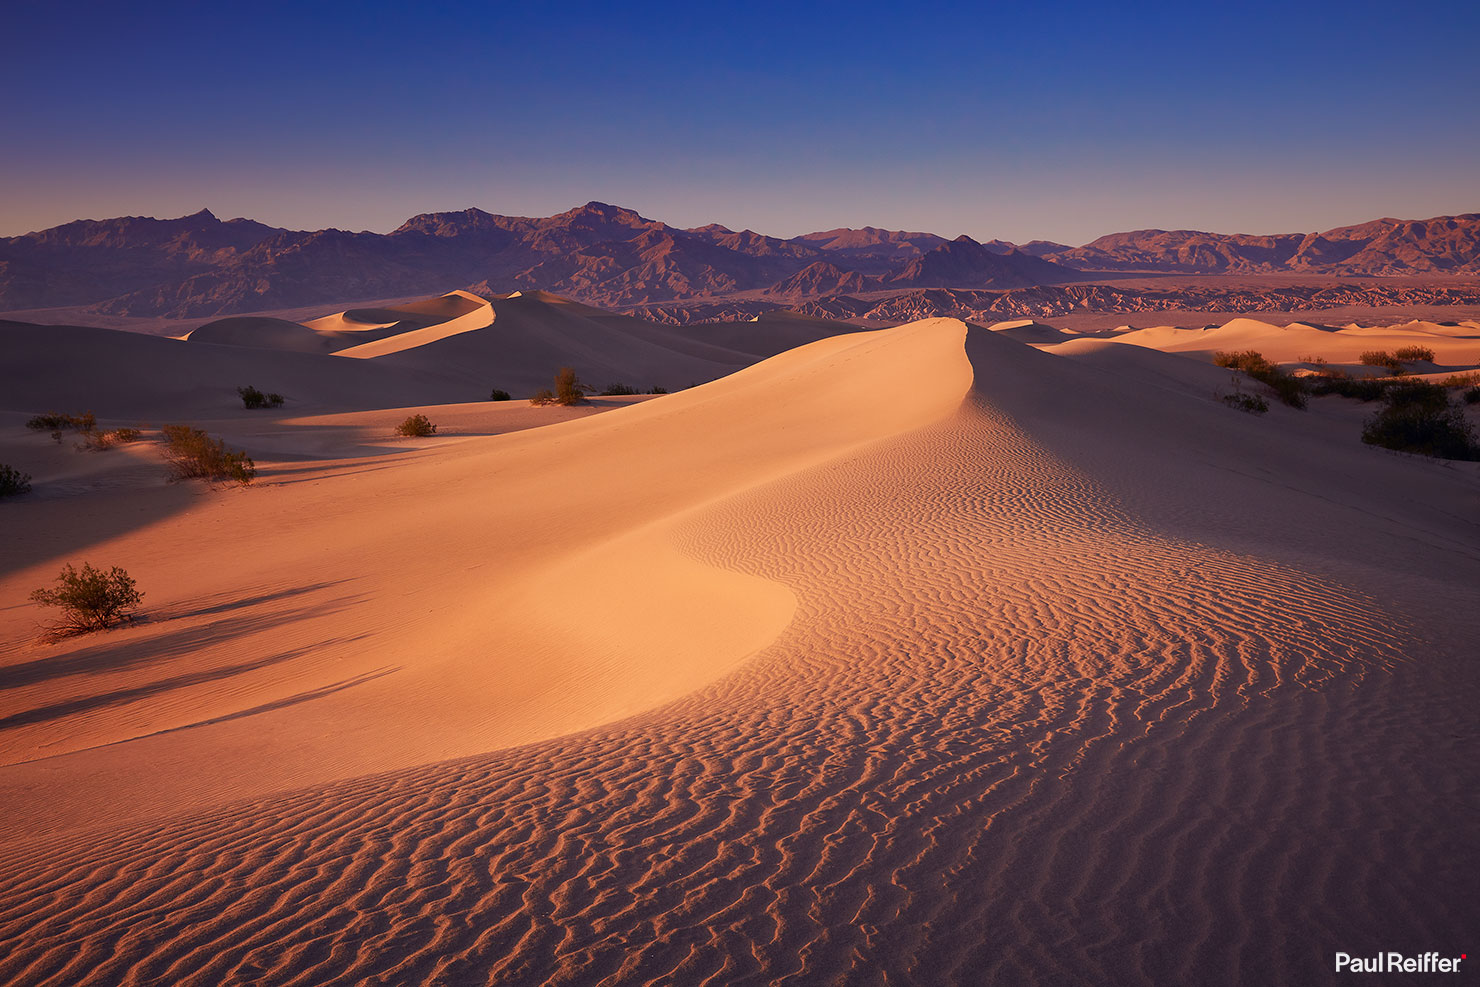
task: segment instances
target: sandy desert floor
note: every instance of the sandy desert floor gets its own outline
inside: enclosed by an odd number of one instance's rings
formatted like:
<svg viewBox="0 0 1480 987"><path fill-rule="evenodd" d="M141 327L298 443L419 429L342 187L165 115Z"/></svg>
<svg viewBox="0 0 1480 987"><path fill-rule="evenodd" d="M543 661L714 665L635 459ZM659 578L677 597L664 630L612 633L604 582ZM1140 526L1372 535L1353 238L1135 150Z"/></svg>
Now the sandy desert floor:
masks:
<svg viewBox="0 0 1480 987"><path fill-rule="evenodd" d="M1480 366L1480 330L1424 324L1372 333L1241 322L1210 331L1147 329L1123 340L937 320L815 340L701 386L657 398L611 398L580 413L490 403L426 406L439 368L420 343L382 367L348 368L293 414L223 415L211 427L256 454L264 474L248 489L167 483L150 446L80 454L20 427L35 399L0 410L0 460L36 463L37 492L0 506L7 548L0 587L0 982L19 984L1324 984L1336 951L1464 952L1476 928L1480 654L1480 465L1406 457L1357 442L1363 409L1336 396L1254 418L1219 402L1230 375L1205 359L1213 349L1253 347L1286 362L1421 341L1435 348L1434 375ZM102 635L42 643L25 593L78 560L126 567L146 593L143 621ZM656 348L643 372L754 361L612 323ZM418 406L448 427L422 441L389 438L389 425ZM304 374L338 356L251 353L262 369ZM117 394L131 414L162 414L180 395L142 388ZM355 387L407 400L355 411Z"/></svg>

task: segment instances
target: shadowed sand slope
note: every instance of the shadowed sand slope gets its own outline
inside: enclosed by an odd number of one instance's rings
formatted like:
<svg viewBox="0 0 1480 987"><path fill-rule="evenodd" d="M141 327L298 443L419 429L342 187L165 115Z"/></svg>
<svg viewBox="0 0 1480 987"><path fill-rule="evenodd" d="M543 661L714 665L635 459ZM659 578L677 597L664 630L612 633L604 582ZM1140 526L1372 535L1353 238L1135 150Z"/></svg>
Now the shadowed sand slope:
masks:
<svg viewBox="0 0 1480 987"><path fill-rule="evenodd" d="M369 659L350 659L340 678L400 666L367 685L299 675L300 703L238 719L3 769L17 834L0 852L1 979L21 983L1116 984L1325 982L1335 951L1454 949L1473 931L1473 826L1477 773L1474 585L1480 582L1475 473L1330 443L1295 416L1254 420L1217 404L1180 357L1089 341L1050 355L998 334L940 321L816 343L709 387L583 422L481 441L405 464L397 480L437 493L436 516L382 525L364 551L306 566L299 581L341 581L410 627L381 628L347 600ZM373 723L418 728L404 702L499 709L499 660L568 669L550 688L577 688L593 671L568 655L615 654L611 683L635 675L660 703L615 721L603 708L582 732L353 779L354 756L322 755L343 778L276 794L243 766L283 748L396 751ZM135 784L169 793L163 818L53 837L53 803L79 788L126 800ZM631 490L602 470L585 500L562 483L561 458L632 454L630 442L679 467L666 485L642 473ZM396 597L361 565L370 556L407 565L468 605L423 617L428 600ZM704 650L758 649L742 664L652 635L655 622L695 631L731 604L744 612ZM374 474L320 485L322 502L396 504ZM230 786L191 796L189 771L229 775L258 796L229 802ZM499 641L522 625L553 635L559 646L538 655L522 640L502 658ZM743 405L761 416L696 447L691 435L727 420ZM519 574L508 581L466 568L477 553ZM691 689L662 688L671 668L699 668ZM559 499L547 521L516 506L533 496ZM164 764L188 774L180 790L148 777ZM330 545L366 525L364 515L322 532ZM221 580L218 593L248 580L273 585L268 569ZM437 691L450 670L479 686ZM447 640L464 642L458 658L434 654ZM437 537L434 566L413 549ZM133 763L144 781L113 782Z"/></svg>
<svg viewBox="0 0 1480 987"><path fill-rule="evenodd" d="M194 342L91 327L38 325L0 321L0 409L23 412L92 410L106 420L133 417L159 422L243 411L235 388L249 384L286 395L290 407L333 409L398 406L487 398L487 390L437 372L407 372L357 361L344 361L326 353Z"/></svg>
<svg viewBox="0 0 1480 987"><path fill-rule="evenodd" d="M754 362L755 357L684 337L671 330L637 319L613 315L542 293L527 293L484 303L486 314L475 311L453 320L337 352L337 356L373 360L398 368L469 375L524 396L549 385L557 367L572 366L585 381L599 387L615 382L645 388L656 384L672 390L728 374Z"/></svg>
<svg viewBox="0 0 1480 987"><path fill-rule="evenodd" d="M301 324L266 318L231 318L209 323L189 334L190 341L291 352L332 353L342 358L382 362L388 367L438 375L479 387L498 386L522 397L549 385L556 369L569 365L596 387L618 382L633 387L661 386L672 390L725 375L754 362L761 355L751 349L732 349L699 336L635 318L615 315L544 292L524 292L488 300L461 290L441 296L390 308L353 310ZM830 329L806 341L838 333L835 323L822 323ZM770 356L793 346L783 346L762 354Z"/></svg>
<svg viewBox="0 0 1480 987"><path fill-rule="evenodd" d="M596 388L616 383L645 391L656 386L674 390L721 377L756 362L757 356L710 343L653 323L604 313L541 292L489 301L464 292L457 292L394 308L352 311L305 324L245 316L205 324L181 339L153 337L110 329L0 322L0 411L93 410L104 419L184 420L193 417L225 417L242 411L235 389L247 384L286 396L288 409L324 412L485 400L494 387L523 398L550 386L557 369L569 365Z"/></svg>
<svg viewBox="0 0 1480 987"><path fill-rule="evenodd" d="M265 317L240 316L220 319L198 327L180 338L194 343L275 349L309 353L326 353L347 345L329 334L316 331L305 325L287 320Z"/></svg>

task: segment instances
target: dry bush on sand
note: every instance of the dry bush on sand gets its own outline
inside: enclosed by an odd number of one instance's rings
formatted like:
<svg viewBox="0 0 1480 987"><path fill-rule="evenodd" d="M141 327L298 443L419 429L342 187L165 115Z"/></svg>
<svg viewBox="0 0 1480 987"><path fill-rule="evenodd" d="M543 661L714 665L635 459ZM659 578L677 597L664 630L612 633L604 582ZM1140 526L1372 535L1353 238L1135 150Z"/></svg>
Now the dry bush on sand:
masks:
<svg viewBox="0 0 1480 987"><path fill-rule="evenodd" d="M137 590L135 582L122 568L114 567L105 571L84 563L80 571L69 563L61 571L53 588L33 590L29 599L41 606L58 608L63 612L60 620L48 629L52 636L67 636L102 630L115 624L133 620L132 610L141 602L143 594Z"/></svg>

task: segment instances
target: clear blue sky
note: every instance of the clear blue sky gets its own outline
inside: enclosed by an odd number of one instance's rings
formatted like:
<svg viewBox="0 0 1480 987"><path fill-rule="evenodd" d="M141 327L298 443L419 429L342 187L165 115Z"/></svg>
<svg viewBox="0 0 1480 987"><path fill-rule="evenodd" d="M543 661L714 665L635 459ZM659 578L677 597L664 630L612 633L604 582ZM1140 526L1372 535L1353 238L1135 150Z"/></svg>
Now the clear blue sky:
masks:
<svg viewBox="0 0 1480 987"><path fill-rule="evenodd" d="M295 228L391 229L416 212L477 207L508 214L545 215L597 198L684 227L713 221L782 236L838 226L874 225L1020 241L1041 238L1080 243L1110 231L1151 227L1270 232L1322 229L1388 215L1414 219L1480 208L1480 3L979 4L564 3L324 4L68 4L10 0L0 43L0 236L84 218L181 215L201 208Z"/></svg>

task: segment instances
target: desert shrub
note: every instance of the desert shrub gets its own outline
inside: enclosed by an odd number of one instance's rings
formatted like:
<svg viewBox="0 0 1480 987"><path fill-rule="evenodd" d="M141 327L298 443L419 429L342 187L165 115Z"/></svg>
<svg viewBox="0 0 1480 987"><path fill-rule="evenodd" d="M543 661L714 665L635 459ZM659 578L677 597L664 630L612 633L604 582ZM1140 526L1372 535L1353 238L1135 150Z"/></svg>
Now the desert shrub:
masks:
<svg viewBox="0 0 1480 987"><path fill-rule="evenodd" d="M636 388L623 384L615 383L610 385L604 390L599 393L603 396L624 396L635 395L640 393Z"/></svg>
<svg viewBox="0 0 1480 987"><path fill-rule="evenodd" d="M81 415L72 415L52 412L47 414L34 416L25 423L28 428L39 431L50 431L56 441L61 442L61 432L69 430L91 431L95 429L96 421L94 413L88 412Z"/></svg>
<svg viewBox="0 0 1480 987"><path fill-rule="evenodd" d="M269 393L265 394L253 386L238 387L237 391L243 402L244 408L251 409L275 408L281 407L284 402L283 396L277 393Z"/></svg>
<svg viewBox="0 0 1480 987"><path fill-rule="evenodd" d="M540 406L553 405L572 406L586 402L585 395L595 389L580 380L573 369L569 367L562 367L554 377L554 389L542 388L529 399L532 405Z"/></svg>
<svg viewBox="0 0 1480 987"><path fill-rule="evenodd" d="M1352 378L1345 375L1323 376L1308 378L1305 385L1309 393L1319 396L1333 394L1366 402L1380 399L1384 395L1387 385L1384 381L1374 378Z"/></svg>
<svg viewBox="0 0 1480 987"><path fill-rule="evenodd" d="M1213 363L1220 367L1242 371L1252 376L1259 373L1265 373L1275 370L1275 365L1267 360L1257 351L1251 349L1243 351L1214 351L1213 356Z"/></svg>
<svg viewBox="0 0 1480 987"><path fill-rule="evenodd" d="M1299 409L1307 408L1307 400L1303 383L1299 379L1277 370L1269 374L1255 377L1271 389L1279 400L1288 406Z"/></svg>
<svg viewBox="0 0 1480 987"><path fill-rule="evenodd" d="M1359 358L1360 362L1364 365L1385 368L1393 375L1400 375L1406 372L1402 363L1396 356L1385 351L1364 351Z"/></svg>
<svg viewBox="0 0 1480 987"><path fill-rule="evenodd" d="M1417 362L1422 361L1433 362L1435 358L1435 351L1428 347L1413 345L1396 349L1393 355L1396 360L1402 362Z"/></svg>
<svg viewBox="0 0 1480 987"><path fill-rule="evenodd" d="M1421 381L1411 381L1387 387L1384 407L1365 422L1362 437L1363 442L1395 450L1454 460L1480 460L1480 445L1476 441L1473 430L1461 409L1451 404L1444 388Z"/></svg>
<svg viewBox="0 0 1480 987"><path fill-rule="evenodd" d="M1305 389L1300 380L1284 372L1255 350L1237 351L1217 351L1212 355L1215 365L1242 372L1266 385L1283 404L1303 410L1307 405Z"/></svg>
<svg viewBox="0 0 1480 987"><path fill-rule="evenodd" d="M1470 404L1480 403L1480 386L1473 386L1463 392L1463 399L1465 403Z"/></svg>
<svg viewBox="0 0 1480 987"><path fill-rule="evenodd" d="M0 498L19 495L28 492L31 488L30 484L31 476L22 472L7 464L0 464Z"/></svg>
<svg viewBox="0 0 1480 987"><path fill-rule="evenodd" d="M1265 414L1269 409L1269 405L1264 399L1256 395L1239 392L1222 396L1222 401L1229 406L1252 414Z"/></svg>
<svg viewBox="0 0 1480 987"><path fill-rule="evenodd" d="M408 417L396 427L396 433L402 436L413 437L426 437L435 434L436 426L424 414L417 414Z"/></svg>
<svg viewBox="0 0 1480 987"><path fill-rule="evenodd" d="M670 392L666 388L658 385L654 385L649 392L649 394L658 395L668 394Z"/></svg>
<svg viewBox="0 0 1480 987"><path fill-rule="evenodd" d="M166 444L165 453L177 479L202 478L248 484L256 477L256 469L253 461L245 452L230 450L222 439L213 439L203 430L184 425L166 425L162 430Z"/></svg>
<svg viewBox="0 0 1480 987"><path fill-rule="evenodd" d="M104 451L116 445L131 443L137 441L143 436L139 429L130 427L124 427L118 429L103 431L88 430L82 433L77 448L81 450Z"/></svg>
<svg viewBox="0 0 1480 987"><path fill-rule="evenodd" d="M115 443L109 432L88 431L81 433L80 439L75 448L80 451L87 450L98 452L107 450L113 447Z"/></svg>
<svg viewBox="0 0 1480 987"><path fill-rule="evenodd" d="M1385 397L1389 406L1398 407L1410 407L1415 406L1435 410L1448 406L1448 396L1442 387L1420 380L1409 380L1401 382L1390 382L1385 391Z"/></svg>
<svg viewBox="0 0 1480 987"><path fill-rule="evenodd" d="M554 402L563 406L571 406L585 402L586 394L594 389L581 381L571 367L562 367L555 375Z"/></svg>
<svg viewBox="0 0 1480 987"><path fill-rule="evenodd" d="M60 608L62 612L61 620L51 628L54 634L73 634L101 630L117 623L134 619L131 610L141 602L143 594L137 590L135 581L122 569L116 566L105 572L85 563L79 571L69 563L61 571L53 588L33 590L29 600L42 606Z"/></svg>
<svg viewBox="0 0 1480 987"><path fill-rule="evenodd" d="M1464 373L1452 374L1439 382L1441 387L1450 388L1463 388L1480 385L1480 371L1469 371Z"/></svg>
<svg viewBox="0 0 1480 987"><path fill-rule="evenodd" d="M512 396L508 391L496 388L493 388L490 394L489 401L507 401L511 400Z"/></svg>

